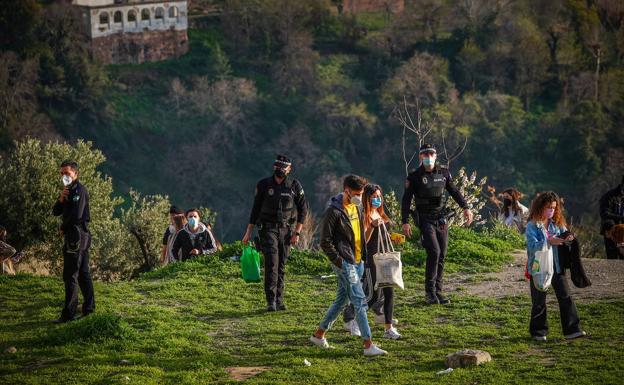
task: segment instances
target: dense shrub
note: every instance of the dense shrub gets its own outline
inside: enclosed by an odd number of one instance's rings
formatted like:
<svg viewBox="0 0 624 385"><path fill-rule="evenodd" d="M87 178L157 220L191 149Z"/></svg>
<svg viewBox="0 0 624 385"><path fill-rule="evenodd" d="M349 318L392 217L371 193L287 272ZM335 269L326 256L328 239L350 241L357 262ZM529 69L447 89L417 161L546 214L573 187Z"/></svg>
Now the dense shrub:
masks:
<svg viewBox="0 0 624 385"><path fill-rule="evenodd" d="M89 342L101 342L112 339L117 340L125 340L134 338L137 332L122 317L109 313L95 313L77 321L64 324L56 328L51 329L46 338L49 343L56 344L82 343Z"/></svg>

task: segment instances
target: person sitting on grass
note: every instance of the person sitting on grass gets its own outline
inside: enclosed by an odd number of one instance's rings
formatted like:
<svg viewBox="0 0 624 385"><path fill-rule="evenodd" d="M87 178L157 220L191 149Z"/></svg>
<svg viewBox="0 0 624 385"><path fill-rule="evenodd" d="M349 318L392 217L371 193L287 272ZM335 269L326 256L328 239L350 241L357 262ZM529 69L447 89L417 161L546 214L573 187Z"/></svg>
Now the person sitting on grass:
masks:
<svg viewBox="0 0 624 385"><path fill-rule="evenodd" d="M558 237L567 230L560 198L554 192L550 191L539 194L532 202L526 232L528 262L527 267L528 275L535 271L534 264L536 252L541 250L546 246L552 249L553 261L555 273L551 280L559 305L561 323L565 339L573 339L585 336L585 332L581 330L578 312L575 304L570 296L568 284L558 257L558 248L552 246L558 246L574 239L572 234L564 238ZM530 291L532 302L531 316L529 330L533 339L537 341L546 341L548 332L546 293L537 289L531 275L530 282Z"/></svg>
<svg viewBox="0 0 624 385"><path fill-rule="evenodd" d="M184 211L176 206L171 206L169 213L170 224L167 227L162 239L161 264L165 265L172 262L175 262L177 258L174 257L172 251L173 244L175 240L177 232L182 229L180 226L176 226L176 218L184 218L184 224L186 224L186 219L184 215Z"/></svg>
<svg viewBox="0 0 624 385"><path fill-rule="evenodd" d="M201 213L198 209L194 208L186 211L186 218L188 222L178 234L173 244L172 251L172 255L182 261L187 260L199 255L207 254L211 254L217 251L217 245L214 237L208 227L201 222Z"/></svg>

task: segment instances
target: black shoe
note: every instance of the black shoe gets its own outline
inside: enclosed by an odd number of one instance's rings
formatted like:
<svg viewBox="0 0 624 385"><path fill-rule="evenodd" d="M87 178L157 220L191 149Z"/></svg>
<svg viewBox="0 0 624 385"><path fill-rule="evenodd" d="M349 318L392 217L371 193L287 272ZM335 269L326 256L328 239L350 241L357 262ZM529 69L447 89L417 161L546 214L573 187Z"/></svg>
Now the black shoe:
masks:
<svg viewBox="0 0 624 385"><path fill-rule="evenodd" d="M436 296L438 300L439 304L443 304L443 305L452 303L450 299L445 297L440 294L437 294Z"/></svg>
<svg viewBox="0 0 624 385"><path fill-rule="evenodd" d="M282 303L278 303L276 307L278 311L283 311L287 310L287 309L286 305Z"/></svg>
<svg viewBox="0 0 624 385"><path fill-rule="evenodd" d="M432 294L426 294L425 299L426 304L429 305L439 304L440 303L438 299L439 298Z"/></svg>
<svg viewBox="0 0 624 385"><path fill-rule="evenodd" d="M276 307L275 304L269 304L266 309L267 312L274 312L276 311Z"/></svg>
<svg viewBox="0 0 624 385"><path fill-rule="evenodd" d="M73 321L77 319L77 317L70 318L60 317L60 318L53 320L52 323L57 324L61 324Z"/></svg>

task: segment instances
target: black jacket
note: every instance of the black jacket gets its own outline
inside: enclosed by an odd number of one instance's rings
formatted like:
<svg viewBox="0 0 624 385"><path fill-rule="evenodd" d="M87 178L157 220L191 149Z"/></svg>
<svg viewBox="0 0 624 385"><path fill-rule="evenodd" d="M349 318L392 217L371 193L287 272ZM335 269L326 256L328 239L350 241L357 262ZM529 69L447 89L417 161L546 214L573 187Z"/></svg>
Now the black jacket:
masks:
<svg viewBox="0 0 624 385"><path fill-rule="evenodd" d="M351 264L355 264L355 242L353 229L347 213L343 205L343 193L331 198L329 207L325 211L322 221L321 226L320 244L321 248L335 266L341 267L343 259ZM358 209L361 237L361 246L362 260L366 261L366 250L365 235L362 210Z"/></svg>
<svg viewBox="0 0 624 385"><path fill-rule="evenodd" d="M624 184L622 184L609 191L602 196L599 202L599 210L602 223L601 226L601 234L603 235L613 226L617 224L624 224Z"/></svg>
<svg viewBox="0 0 624 385"><path fill-rule="evenodd" d="M571 279L575 286L580 288L584 288L591 285L591 282L585 273L580 256L580 248L578 240L575 238L568 244L558 245L558 256L562 272L569 268L571 272ZM565 232L560 236L564 238L567 236Z"/></svg>
<svg viewBox="0 0 624 385"><path fill-rule="evenodd" d="M199 230L195 233L191 232L186 224L183 229L178 232L172 247L172 255L173 255L183 261L195 257L190 254L191 250L196 249L200 250L200 254L211 254L217 251L216 241L210 230L203 223L199 223Z"/></svg>
<svg viewBox="0 0 624 385"><path fill-rule="evenodd" d="M411 207L413 201L416 201L416 212L420 215L436 217L440 215L444 206L444 202L442 198L443 190L446 190L462 209L467 209L468 205L463 196L453 181L449 171L446 167L437 166L430 172L426 171L422 165L409 174L405 183L405 188L401 203L401 217L403 225L408 223L408 217L412 214ZM428 186L431 186L433 181L437 182L440 178L440 188L436 189L435 193L436 197L423 197L419 196L419 191Z"/></svg>
<svg viewBox="0 0 624 385"><path fill-rule="evenodd" d="M88 224L90 220L89 197L88 191L86 187L82 185L79 181L76 181L69 186L69 194L65 201L61 203L58 199L53 207L52 211L54 216L58 216L62 215L62 222L61 229L64 233L68 233L75 226L77 226L87 233L88 231Z"/></svg>
<svg viewBox="0 0 624 385"><path fill-rule="evenodd" d="M299 181L289 176L280 184L277 183L274 176L270 176L259 181L256 186L253 205L249 221L250 224L269 223L275 223L292 224L295 220L299 223L303 223L307 214L307 205L302 185Z"/></svg>

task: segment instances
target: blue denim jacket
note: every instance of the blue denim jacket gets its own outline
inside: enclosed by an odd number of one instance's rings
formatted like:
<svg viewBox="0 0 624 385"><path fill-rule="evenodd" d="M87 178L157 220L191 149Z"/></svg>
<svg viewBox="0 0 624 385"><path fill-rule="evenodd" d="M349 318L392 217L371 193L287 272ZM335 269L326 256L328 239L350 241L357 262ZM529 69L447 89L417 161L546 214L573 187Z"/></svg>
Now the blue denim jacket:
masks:
<svg viewBox="0 0 624 385"><path fill-rule="evenodd" d="M542 250L544 244L547 238L546 229L544 225L540 223L538 224L533 221L528 221L525 235L527 242L528 268L529 273L531 273L531 266L532 266L536 251ZM554 236L558 236L567 230L564 227L560 228L552 222L548 222L548 231L551 237ZM560 274L562 272L560 266L558 256L558 248L553 246L553 259L556 273Z"/></svg>

